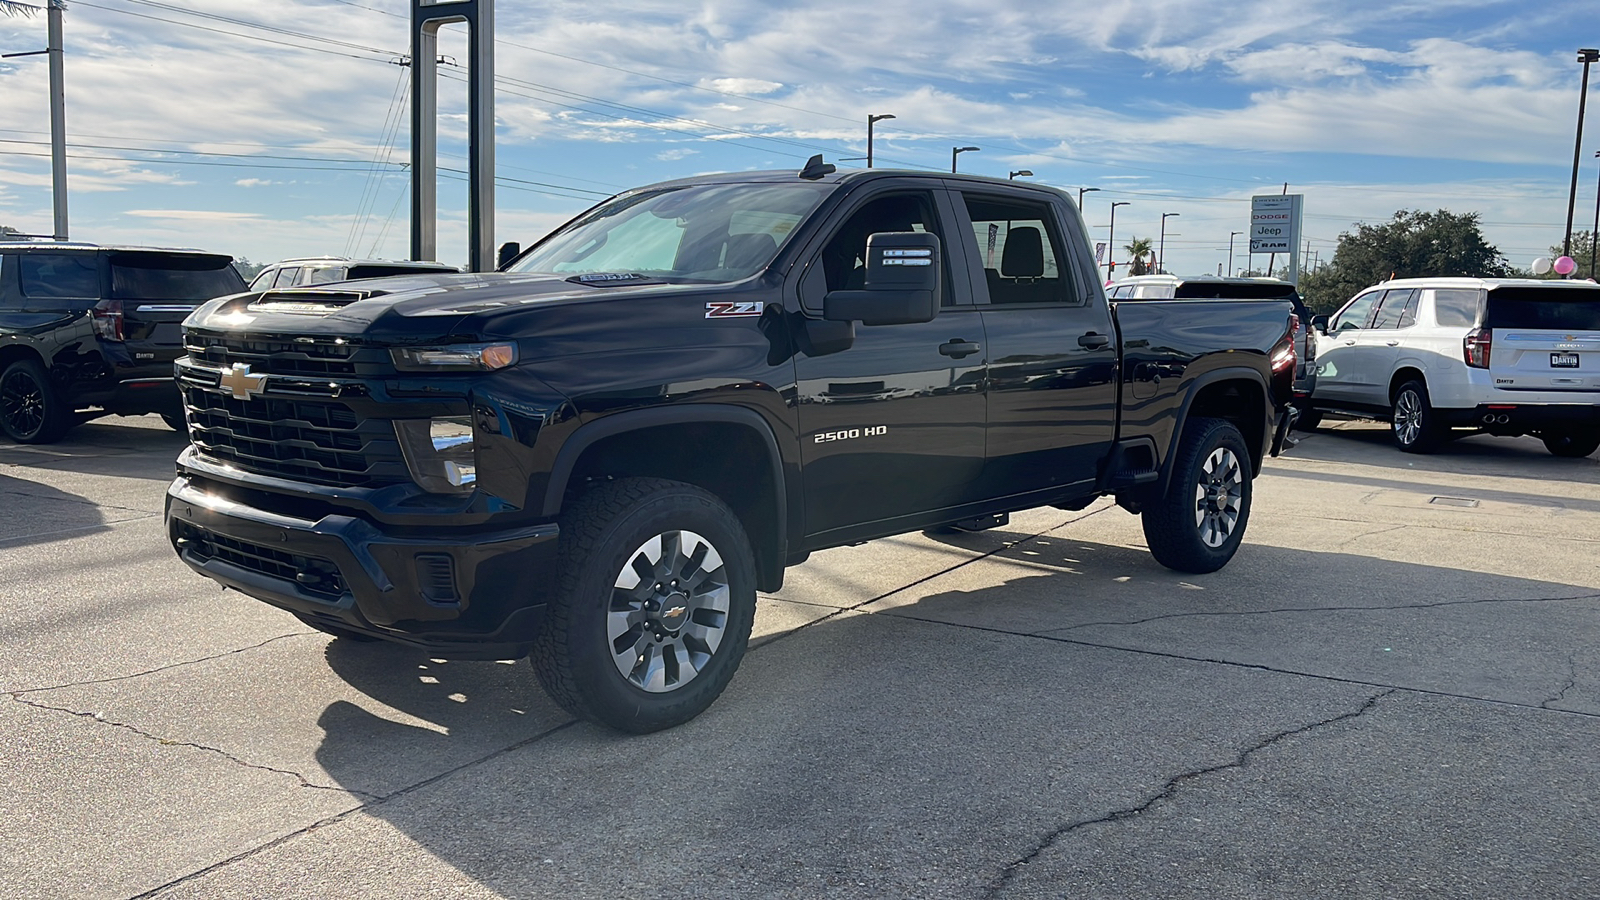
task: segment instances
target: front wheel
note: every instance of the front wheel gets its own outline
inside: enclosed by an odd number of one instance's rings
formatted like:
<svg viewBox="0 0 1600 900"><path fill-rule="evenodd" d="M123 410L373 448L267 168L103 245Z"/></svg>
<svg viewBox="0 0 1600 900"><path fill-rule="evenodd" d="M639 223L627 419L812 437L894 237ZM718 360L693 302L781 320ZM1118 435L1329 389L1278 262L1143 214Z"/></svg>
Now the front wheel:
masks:
<svg viewBox="0 0 1600 900"><path fill-rule="evenodd" d="M1185 429L1183 438L1173 460L1171 476L1165 494L1142 511L1142 524L1148 547L1156 560L1166 567L1183 572L1201 574L1217 571L1229 562L1238 549L1248 522L1252 495L1250 456L1241 433L1230 421L1214 418L1193 419Z"/></svg>
<svg viewBox="0 0 1600 900"><path fill-rule="evenodd" d="M1547 431L1541 434L1541 438L1548 451L1554 456L1567 458L1586 458L1600 448L1600 431L1588 432Z"/></svg>
<svg viewBox="0 0 1600 900"><path fill-rule="evenodd" d="M708 708L729 683L746 650L755 612L755 560L749 541L737 516L714 495L689 484L652 478L627 478L603 483L580 498L561 521L558 588L531 657L540 682L555 701L574 715L627 732L646 733L682 724Z"/></svg>

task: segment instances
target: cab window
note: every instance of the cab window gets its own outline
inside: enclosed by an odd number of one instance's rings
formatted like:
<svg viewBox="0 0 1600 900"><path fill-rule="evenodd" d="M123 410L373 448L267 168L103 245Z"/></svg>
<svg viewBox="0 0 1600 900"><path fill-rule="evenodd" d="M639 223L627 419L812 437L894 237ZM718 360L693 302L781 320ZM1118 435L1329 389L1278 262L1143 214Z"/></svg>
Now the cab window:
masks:
<svg viewBox="0 0 1600 900"><path fill-rule="evenodd" d="M1334 320L1332 330L1336 332L1366 328L1372 314L1374 305L1383 293L1379 291L1372 291L1359 296L1350 303Z"/></svg>
<svg viewBox="0 0 1600 900"><path fill-rule="evenodd" d="M1047 204L1016 199L962 193L973 228L989 291L990 305L1033 304L1081 305L1086 299L1079 296L1071 280L1063 276L1061 242L1054 228L1054 218Z"/></svg>
<svg viewBox="0 0 1600 900"><path fill-rule="evenodd" d="M100 292L100 280L95 256L90 253L28 253L19 256L19 272L23 296L36 300L75 299L98 299Z"/></svg>
<svg viewBox="0 0 1600 900"><path fill-rule="evenodd" d="M953 296L946 286L950 284L949 242L944 239L939 227L932 196L926 192L892 194L872 199L851 214L832 236L822 252L821 258L828 291L861 289L865 281L866 247L868 237L873 234L888 232L911 232L930 233L940 236L944 266L941 278L941 306L951 305Z"/></svg>
<svg viewBox="0 0 1600 900"><path fill-rule="evenodd" d="M1416 292L1412 289L1392 289L1386 292L1371 325L1373 329L1395 329L1408 327L1415 323L1415 298Z"/></svg>

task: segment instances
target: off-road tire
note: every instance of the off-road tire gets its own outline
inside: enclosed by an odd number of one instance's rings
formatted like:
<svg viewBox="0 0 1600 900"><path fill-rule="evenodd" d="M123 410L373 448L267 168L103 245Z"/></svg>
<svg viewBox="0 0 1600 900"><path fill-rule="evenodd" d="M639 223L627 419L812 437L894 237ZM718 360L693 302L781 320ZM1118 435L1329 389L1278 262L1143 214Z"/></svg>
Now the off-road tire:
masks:
<svg viewBox="0 0 1600 900"><path fill-rule="evenodd" d="M1581 458L1588 457L1600 448L1600 431L1546 431L1539 436L1549 452L1554 456L1566 458Z"/></svg>
<svg viewBox="0 0 1600 900"><path fill-rule="evenodd" d="M560 519L557 586L530 658L541 684L557 704L578 717L624 731L644 734L682 724L707 709L728 685L746 650L755 610L755 564L750 542L737 516L714 495L690 484L655 478L624 478L599 484L580 497ZM624 607L628 592L618 586L628 566L636 575L640 550L658 536L687 533L704 539L721 559L720 577L727 590L727 609L720 626L720 640L704 663L679 686L647 690L621 672L621 654L608 631L608 621ZM699 610L688 613L691 624Z"/></svg>
<svg viewBox="0 0 1600 900"><path fill-rule="evenodd" d="M1218 418L1197 418L1189 421L1172 462L1171 476L1163 496L1145 505L1140 518L1149 550L1159 563L1176 571L1199 574L1214 572L1226 565L1238 550L1248 522L1252 495L1251 457L1240 431L1229 421ZM1213 544L1222 521L1228 524L1220 543ZM1212 506L1221 497L1221 512Z"/></svg>
<svg viewBox="0 0 1600 900"><path fill-rule="evenodd" d="M1422 381L1414 380L1402 384L1392 396L1391 434L1398 449L1404 452L1423 454L1437 451L1448 435L1448 430L1440 425L1432 408L1426 385Z"/></svg>
<svg viewBox="0 0 1600 900"><path fill-rule="evenodd" d="M74 421L48 377L43 366L35 359L16 360L0 371L0 432L19 443L32 444L53 443L61 438Z"/></svg>

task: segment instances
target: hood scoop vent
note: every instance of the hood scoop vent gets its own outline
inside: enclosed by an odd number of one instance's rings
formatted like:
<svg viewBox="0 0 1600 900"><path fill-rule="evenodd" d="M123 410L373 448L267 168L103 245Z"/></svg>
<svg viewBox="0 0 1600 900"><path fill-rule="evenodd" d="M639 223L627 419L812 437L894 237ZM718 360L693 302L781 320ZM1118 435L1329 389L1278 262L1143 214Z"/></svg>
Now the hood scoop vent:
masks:
<svg viewBox="0 0 1600 900"><path fill-rule="evenodd" d="M337 291L290 290L286 291L267 291L250 304L251 309L267 312L302 313L322 315L335 312L351 304L384 293L380 291Z"/></svg>

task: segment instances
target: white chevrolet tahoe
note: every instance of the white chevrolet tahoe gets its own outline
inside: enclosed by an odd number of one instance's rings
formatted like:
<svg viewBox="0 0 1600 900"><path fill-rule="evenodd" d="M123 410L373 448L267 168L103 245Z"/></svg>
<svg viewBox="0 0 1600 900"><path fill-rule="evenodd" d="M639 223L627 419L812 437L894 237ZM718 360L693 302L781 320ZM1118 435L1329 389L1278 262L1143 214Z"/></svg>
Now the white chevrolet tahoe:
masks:
<svg viewBox="0 0 1600 900"><path fill-rule="evenodd" d="M1386 281L1360 293L1331 318L1315 316L1316 361L1308 407L1302 414L1303 427L1313 427L1324 411L1391 421L1394 441L1403 452L1429 452L1455 434L1537 435L1556 456L1586 457L1600 447L1600 285L1588 282L1463 278L1421 278Z"/></svg>

